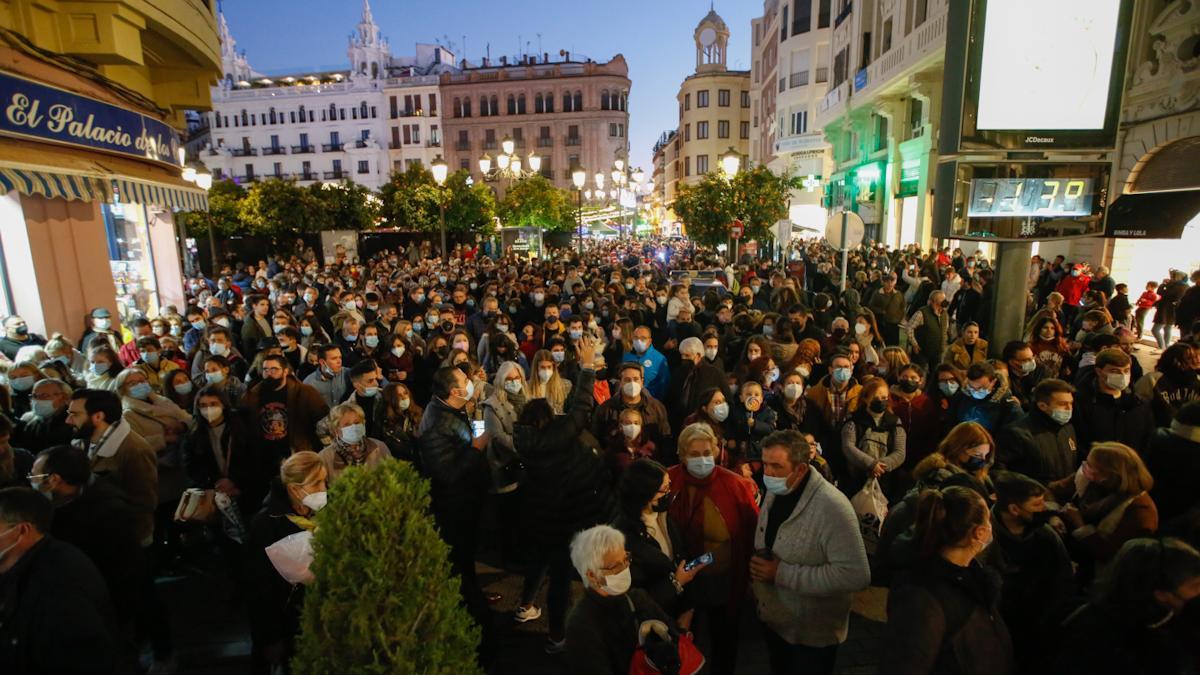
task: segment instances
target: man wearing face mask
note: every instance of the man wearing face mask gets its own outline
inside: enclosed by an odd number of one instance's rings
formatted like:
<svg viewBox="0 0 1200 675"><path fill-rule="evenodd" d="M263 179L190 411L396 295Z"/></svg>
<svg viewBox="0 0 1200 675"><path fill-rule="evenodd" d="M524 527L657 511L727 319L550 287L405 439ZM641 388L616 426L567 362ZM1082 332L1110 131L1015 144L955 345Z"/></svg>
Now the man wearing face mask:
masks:
<svg viewBox="0 0 1200 675"><path fill-rule="evenodd" d="M1012 341L1005 345L1002 355L1002 359L1007 366L1009 375L1008 380L1012 394L1018 398L1024 410L1029 411L1033 406L1033 391L1037 384L1046 378L1045 368L1037 363L1032 348L1028 343L1020 341Z"/></svg>
<svg viewBox="0 0 1200 675"><path fill-rule="evenodd" d="M380 435L378 424L382 419L383 398L380 394L382 388L380 381L378 364L372 359L367 359L360 362L350 369L350 378L353 390L347 398L346 402L355 403L363 409L366 429L371 436L377 439Z"/></svg>
<svg viewBox="0 0 1200 675"><path fill-rule="evenodd" d="M1096 377L1086 379L1080 387L1076 399L1075 415L1081 447L1090 448L1093 443L1112 441L1123 443L1141 452L1147 451L1157 426L1150 404L1136 396L1131 389L1131 376L1132 358L1119 348L1108 348L1098 352L1093 368Z"/></svg>
<svg viewBox="0 0 1200 675"><path fill-rule="evenodd" d="M329 408L317 390L292 377L289 361L283 355L271 355L263 359L261 368L262 380L247 391L240 406L247 416L260 452L265 461L280 460L298 451L320 449L322 445L315 434L316 424L328 414Z"/></svg>
<svg viewBox="0 0 1200 675"><path fill-rule="evenodd" d="M692 413L702 404L701 394L715 388L720 390L728 396L725 386L727 379L723 371L706 362L703 343L696 337L688 337L679 344L680 365L672 372L667 398L672 428L682 428L682 420Z"/></svg>
<svg viewBox="0 0 1200 675"><path fill-rule="evenodd" d="M0 660L6 672L18 673L93 672L115 672L120 638L114 633L115 615L105 581L93 563L78 549L49 535L53 514L51 502L28 487L0 489L0 596L5 598L0 625Z"/></svg>
<svg viewBox="0 0 1200 675"><path fill-rule="evenodd" d="M12 438L12 444L35 454L51 446L69 444L73 437L73 429L66 423L67 415L67 407L71 394L70 386L58 379L44 379L37 382L32 389L31 400L32 410L21 418L16 425Z"/></svg>
<svg viewBox="0 0 1200 675"><path fill-rule="evenodd" d="M1033 391L1034 408L1027 414L1000 430L996 438L997 455L996 467L1023 474L1043 484L1058 480L1071 475L1079 463L1076 426L1071 422L1075 405L1075 388L1062 380L1048 379L1041 382Z"/></svg>
<svg viewBox="0 0 1200 675"><path fill-rule="evenodd" d="M4 335L0 340L0 353L10 360L14 360L20 348L26 346L38 346L46 344L46 340L41 336L29 332L28 326L22 317L12 314L3 321Z"/></svg>
<svg viewBox="0 0 1200 675"><path fill-rule="evenodd" d="M760 510L749 571L758 615L765 625L764 633L772 673L833 673L838 647L847 637L852 595L870 584L870 571L857 517L847 497L809 467L810 447L802 434L795 431L778 431L763 440L763 478L767 493Z"/></svg>
<svg viewBox="0 0 1200 675"><path fill-rule="evenodd" d="M83 334L79 342L81 353L88 354L94 345L106 344L115 352L119 352L123 343L118 331L114 329L111 312L107 308L99 307L92 310L88 317L88 327Z"/></svg>
<svg viewBox="0 0 1200 675"><path fill-rule="evenodd" d="M1021 416L1022 412L1020 403L999 380L994 366L985 361L971 364L966 370L966 384L950 399L949 406L950 417L955 424L967 421L977 422L990 432L995 433Z"/></svg>
<svg viewBox="0 0 1200 675"><path fill-rule="evenodd" d="M997 500L992 508L993 544L985 558L985 563L1001 575L1004 591L1001 595L999 610L1011 635L1019 673L1037 672L1046 654L1055 652L1057 628L1071 609L1075 586L1073 568L1065 545L1048 523L1051 514L1047 509L1048 490L1044 485L1022 474L1002 471L994 475Z"/></svg>
<svg viewBox="0 0 1200 675"><path fill-rule="evenodd" d="M643 325L637 327L634 332L633 346L632 351L626 352L622 357L623 361L637 363L642 366L645 378L645 386L648 392L657 399L662 400L667 394L670 378L669 368L665 357L652 344L652 333L648 326Z"/></svg>
<svg viewBox="0 0 1200 675"><path fill-rule="evenodd" d="M432 397L424 412L418 432L418 454L422 471L431 481L431 507L440 534L449 546L452 572L460 576L460 591L465 605L484 631L485 653L492 647L490 612L475 575L475 557L478 540L478 527L484 498L490 484L490 476L484 452L491 438L487 432L475 438L465 409L474 398L474 382L457 367L441 367L432 376Z"/></svg>

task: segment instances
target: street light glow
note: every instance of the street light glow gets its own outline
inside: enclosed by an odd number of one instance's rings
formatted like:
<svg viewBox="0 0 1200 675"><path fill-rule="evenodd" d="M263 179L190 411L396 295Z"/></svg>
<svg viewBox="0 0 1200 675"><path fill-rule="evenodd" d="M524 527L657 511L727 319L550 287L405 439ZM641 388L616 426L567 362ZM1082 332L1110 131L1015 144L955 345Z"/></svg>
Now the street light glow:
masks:
<svg viewBox="0 0 1200 675"><path fill-rule="evenodd" d="M594 181L596 186L598 190L602 190L604 188L605 180L605 176L603 172L597 172L594 177Z"/></svg>
<svg viewBox="0 0 1200 675"><path fill-rule="evenodd" d="M479 159L478 165L479 163L480 173L486 174L490 171L491 167L492 159L489 155L485 154Z"/></svg>
<svg viewBox="0 0 1200 675"><path fill-rule="evenodd" d="M511 137L507 136L501 141L501 147L504 153L504 154L511 155L513 154L515 147L515 143Z"/></svg>
<svg viewBox="0 0 1200 675"><path fill-rule="evenodd" d="M531 152L528 158L528 162L529 166L531 172L538 173L541 167L541 157L536 154Z"/></svg>
<svg viewBox="0 0 1200 675"><path fill-rule="evenodd" d="M572 170L572 181L577 190L581 190L586 183L587 177L585 170L580 167L577 167ZM532 161L531 166L532 168Z"/></svg>
<svg viewBox="0 0 1200 675"><path fill-rule="evenodd" d="M737 174L740 168L741 162L741 155L731 146L728 151L720 157L722 169L727 178L731 178Z"/></svg>
<svg viewBox="0 0 1200 675"><path fill-rule="evenodd" d="M501 154L496 158L496 162L498 167L502 172L508 169L512 160L511 155L507 154Z"/></svg>
<svg viewBox="0 0 1200 675"><path fill-rule="evenodd" d="M443 185L448 175L448 165L444 160L440 154L431 162L431 171L436 182L439 186Z"/></svg>

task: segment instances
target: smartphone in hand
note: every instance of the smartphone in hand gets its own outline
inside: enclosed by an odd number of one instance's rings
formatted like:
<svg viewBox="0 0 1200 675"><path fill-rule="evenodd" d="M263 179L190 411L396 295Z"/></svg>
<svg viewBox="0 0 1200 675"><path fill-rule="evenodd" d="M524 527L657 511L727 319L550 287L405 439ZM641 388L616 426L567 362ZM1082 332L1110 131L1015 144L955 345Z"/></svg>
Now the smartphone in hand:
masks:
<svg viewBox="0 0 1200 675"><path fill-rule="evenodd" d="M684 565L684 570L689 572L698 566L711 564L714 559L712 552L707 552Z"/></svg>
<svg viewBox="0 0 1200 675"><path fill-rule="evenodd" d="M473 438L478 438L484 434L485 430L485 422L482 420L473 420L471 423L472 426Z"/></svg>

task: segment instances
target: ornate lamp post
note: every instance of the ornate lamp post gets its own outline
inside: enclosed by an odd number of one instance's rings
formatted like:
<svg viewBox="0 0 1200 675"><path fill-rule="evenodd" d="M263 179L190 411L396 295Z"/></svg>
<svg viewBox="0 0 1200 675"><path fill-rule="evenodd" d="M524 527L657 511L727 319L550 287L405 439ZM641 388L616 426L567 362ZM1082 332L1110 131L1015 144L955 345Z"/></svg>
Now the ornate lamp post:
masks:
<svg viewBox="0 0 1200 675"><path fill-rule="evenodd" d="M583 167L577 166L572 169L572 180L577 192L577 222L579 241L579 252L582 257L584 251L584 237L582 216L583 190L587 180L587 174Z"/></svg>
<svg viewBox="0 0 1200 675"><path fill-rule="evenodd" d="M439 195L440 234L441 242L442 258L444 263L448 263L449 258L447 246L447 239L445 217L445 204L443 196ZM448 165L439 153L431 165L431 170L436 183L439 187L443 187L448 175Z"/></svg>

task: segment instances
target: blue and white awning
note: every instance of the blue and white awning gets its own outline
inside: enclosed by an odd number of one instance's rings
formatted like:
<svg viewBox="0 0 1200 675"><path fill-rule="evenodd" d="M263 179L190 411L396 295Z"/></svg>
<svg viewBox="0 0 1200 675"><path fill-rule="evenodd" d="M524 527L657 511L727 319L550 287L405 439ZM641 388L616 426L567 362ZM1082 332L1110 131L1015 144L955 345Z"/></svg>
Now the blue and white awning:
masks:
<svg viewBox="0 0 1200 675"><path fill-rule="evenodd" d="M190 189L158 183L140 181L123 178L112 179L115 200L125 203L156 204L175 211L204 211L208 208L206 192L199 189Z"/></svg>
<svg viewBox="0 0 1200 675"><path fill-rule="evenodd" d="M33 169L0 167L0 189L5 193L14 190L27 195L39 195L51 198L62 198L68 200L91 201L100 200L107 201L109 192L105 179L95 177L57 173Z"/></svg>

